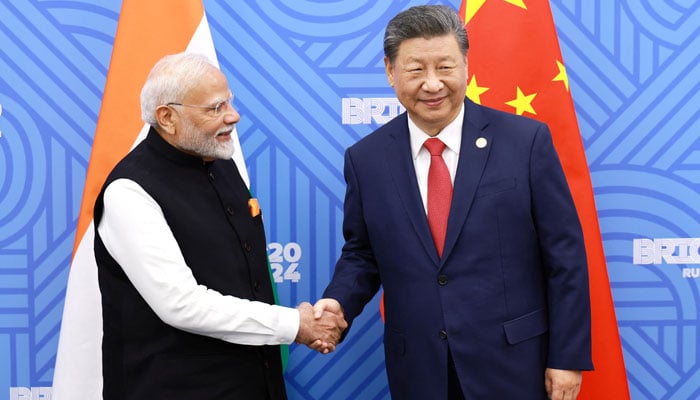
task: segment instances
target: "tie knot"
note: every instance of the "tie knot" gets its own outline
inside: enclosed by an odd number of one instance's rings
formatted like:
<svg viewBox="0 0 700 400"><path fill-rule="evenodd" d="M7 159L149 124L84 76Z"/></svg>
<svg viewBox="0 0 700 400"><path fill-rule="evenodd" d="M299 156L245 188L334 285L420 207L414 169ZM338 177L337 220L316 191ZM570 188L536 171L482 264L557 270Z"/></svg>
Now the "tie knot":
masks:
<svg viewBox="0 0 700 400"><path fill-rule="evenodd" d="M430 152L431 156L441 156L446 146L440 139L436 138L430 138L425 141L423 146Z"/></svg>

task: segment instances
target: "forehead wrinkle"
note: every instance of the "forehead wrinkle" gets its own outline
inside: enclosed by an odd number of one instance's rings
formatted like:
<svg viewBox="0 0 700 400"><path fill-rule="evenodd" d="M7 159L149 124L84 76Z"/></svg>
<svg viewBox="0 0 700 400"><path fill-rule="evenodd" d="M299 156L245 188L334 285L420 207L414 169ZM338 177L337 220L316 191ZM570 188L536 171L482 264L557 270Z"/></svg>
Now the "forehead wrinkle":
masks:
<svg viewBox="0 0 700 400"><path fill-rule="evenodd" d="M199 84L192 88L186 96L200 104L204 104L205 101L210 101L205 104L214 104L226 99L218 99L222 96L212 99L210 96L225 92L232 93L226 77L218 68L211 66L199 81Z"/></svg>

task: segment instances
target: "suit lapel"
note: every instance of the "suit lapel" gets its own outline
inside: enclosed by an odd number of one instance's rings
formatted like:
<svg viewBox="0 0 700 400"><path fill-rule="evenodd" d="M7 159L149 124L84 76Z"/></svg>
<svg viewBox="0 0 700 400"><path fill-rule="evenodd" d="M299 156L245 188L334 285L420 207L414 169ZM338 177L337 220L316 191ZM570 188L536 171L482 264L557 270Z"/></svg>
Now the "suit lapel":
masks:
<svg viewBox="0 0 700 400"><path fill-rule="evenodd" d="M449 256L457 241L470 209L491 149L493 145L494 139L492 135L486 133L484 129L488 122L482 114L480 108L469 100L465 98L465 109L459 159L455 178L451 208L449 217L445 244L442 261L446 260Z"/></svg>
<svg viewBox="0 0 700 400"><path fill-rule="evenodd" d="M391 134L393 139L386 148L386 158L389 171L392 177L403 206L414 230L419 237L424 249L438 266L439 261L429 228L417 181L410 145L410 141L406 113L396 118L402 118L401 122Z"/></svg>

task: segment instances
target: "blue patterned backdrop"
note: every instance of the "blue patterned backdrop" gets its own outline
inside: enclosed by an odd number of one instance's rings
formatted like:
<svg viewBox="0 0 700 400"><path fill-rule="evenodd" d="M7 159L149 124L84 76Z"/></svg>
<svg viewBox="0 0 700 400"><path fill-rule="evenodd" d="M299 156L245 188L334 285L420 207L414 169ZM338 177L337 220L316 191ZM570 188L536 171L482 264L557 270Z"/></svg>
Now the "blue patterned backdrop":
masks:
<svg viewBox="0 0 700 400"><path fill-rule="evenodd" d="M700 2L695 0L555 0L551 3L591 171L632 399L700 399L700 318L699 314L700 234ZM342 151L399 111L384 75L381 40L387 20L401 10L427 1L344 1L278 0L243 2L204 0L221 67L231 82L242 119L238 128L254 191L261 200L281 301L288 305L318 298L327 283L340 248L343 193ZM0 1L0 399L49 398L66 282L87 165L121 4L119 0L32 1ZM290 399L388 399L381 340L382 325L376 299L354 325L349 337L332 356L319 356L303 347L292 346L287 378ZM349 104L369 105L361 115ZM429 2L459 6L459 0Z"/></svg>

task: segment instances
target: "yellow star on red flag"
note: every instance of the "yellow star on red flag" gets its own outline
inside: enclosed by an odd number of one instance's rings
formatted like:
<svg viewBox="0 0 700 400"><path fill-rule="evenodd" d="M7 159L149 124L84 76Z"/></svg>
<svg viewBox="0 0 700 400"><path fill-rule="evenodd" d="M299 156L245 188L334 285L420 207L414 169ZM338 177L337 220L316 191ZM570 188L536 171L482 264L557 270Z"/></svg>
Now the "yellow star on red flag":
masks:
<svg viewBox="0 0 700 400"><path fill-rule="evenodd" d="M462 3L464 6L459 9L463 11L460 14L465 22L468 23L471 19L481 8L488 0L470 0ZM521 8L526 9L528 8L523 0L489 0L492 1L503 1Z"/></svg>
<svg viewBox="0 0 700 400"><path fill-rule="evenodd" d="M525 112L528 112L534 115L537 114L531 104L534 99L537 95L537 93L526 95L522 92L521 88L518 85L516 93L516 98L506 103L506 104L515 108L516 110L516 114L521 115Z"/></svg>
<svg viewBox="0 0 700 400"><path fill-rule="evenodd" d="M472 76L468 83L466 91L466 95L473 101L478 104L482 104L481 103L480 95L484 93L490 89L486 87L480 87L477 82L476 75L472 75Z"/></svg>
<svg viewBox="0 0 700 400"><path fill-rule="evenodd" d="M558 60L556 60L557 67L559 72L552 80L553 82L557 81L561 81L564 85L567 92L569 92L569 84L568 77L567 75L565 66Z"/></svg>
<svg viewBox="0 0 700 400"><path fill-rule="evenodd" d="M503 0L506 2L516 6L520 7L524 9L527 9L527 7L525 4L524 0Z"/></svg>

